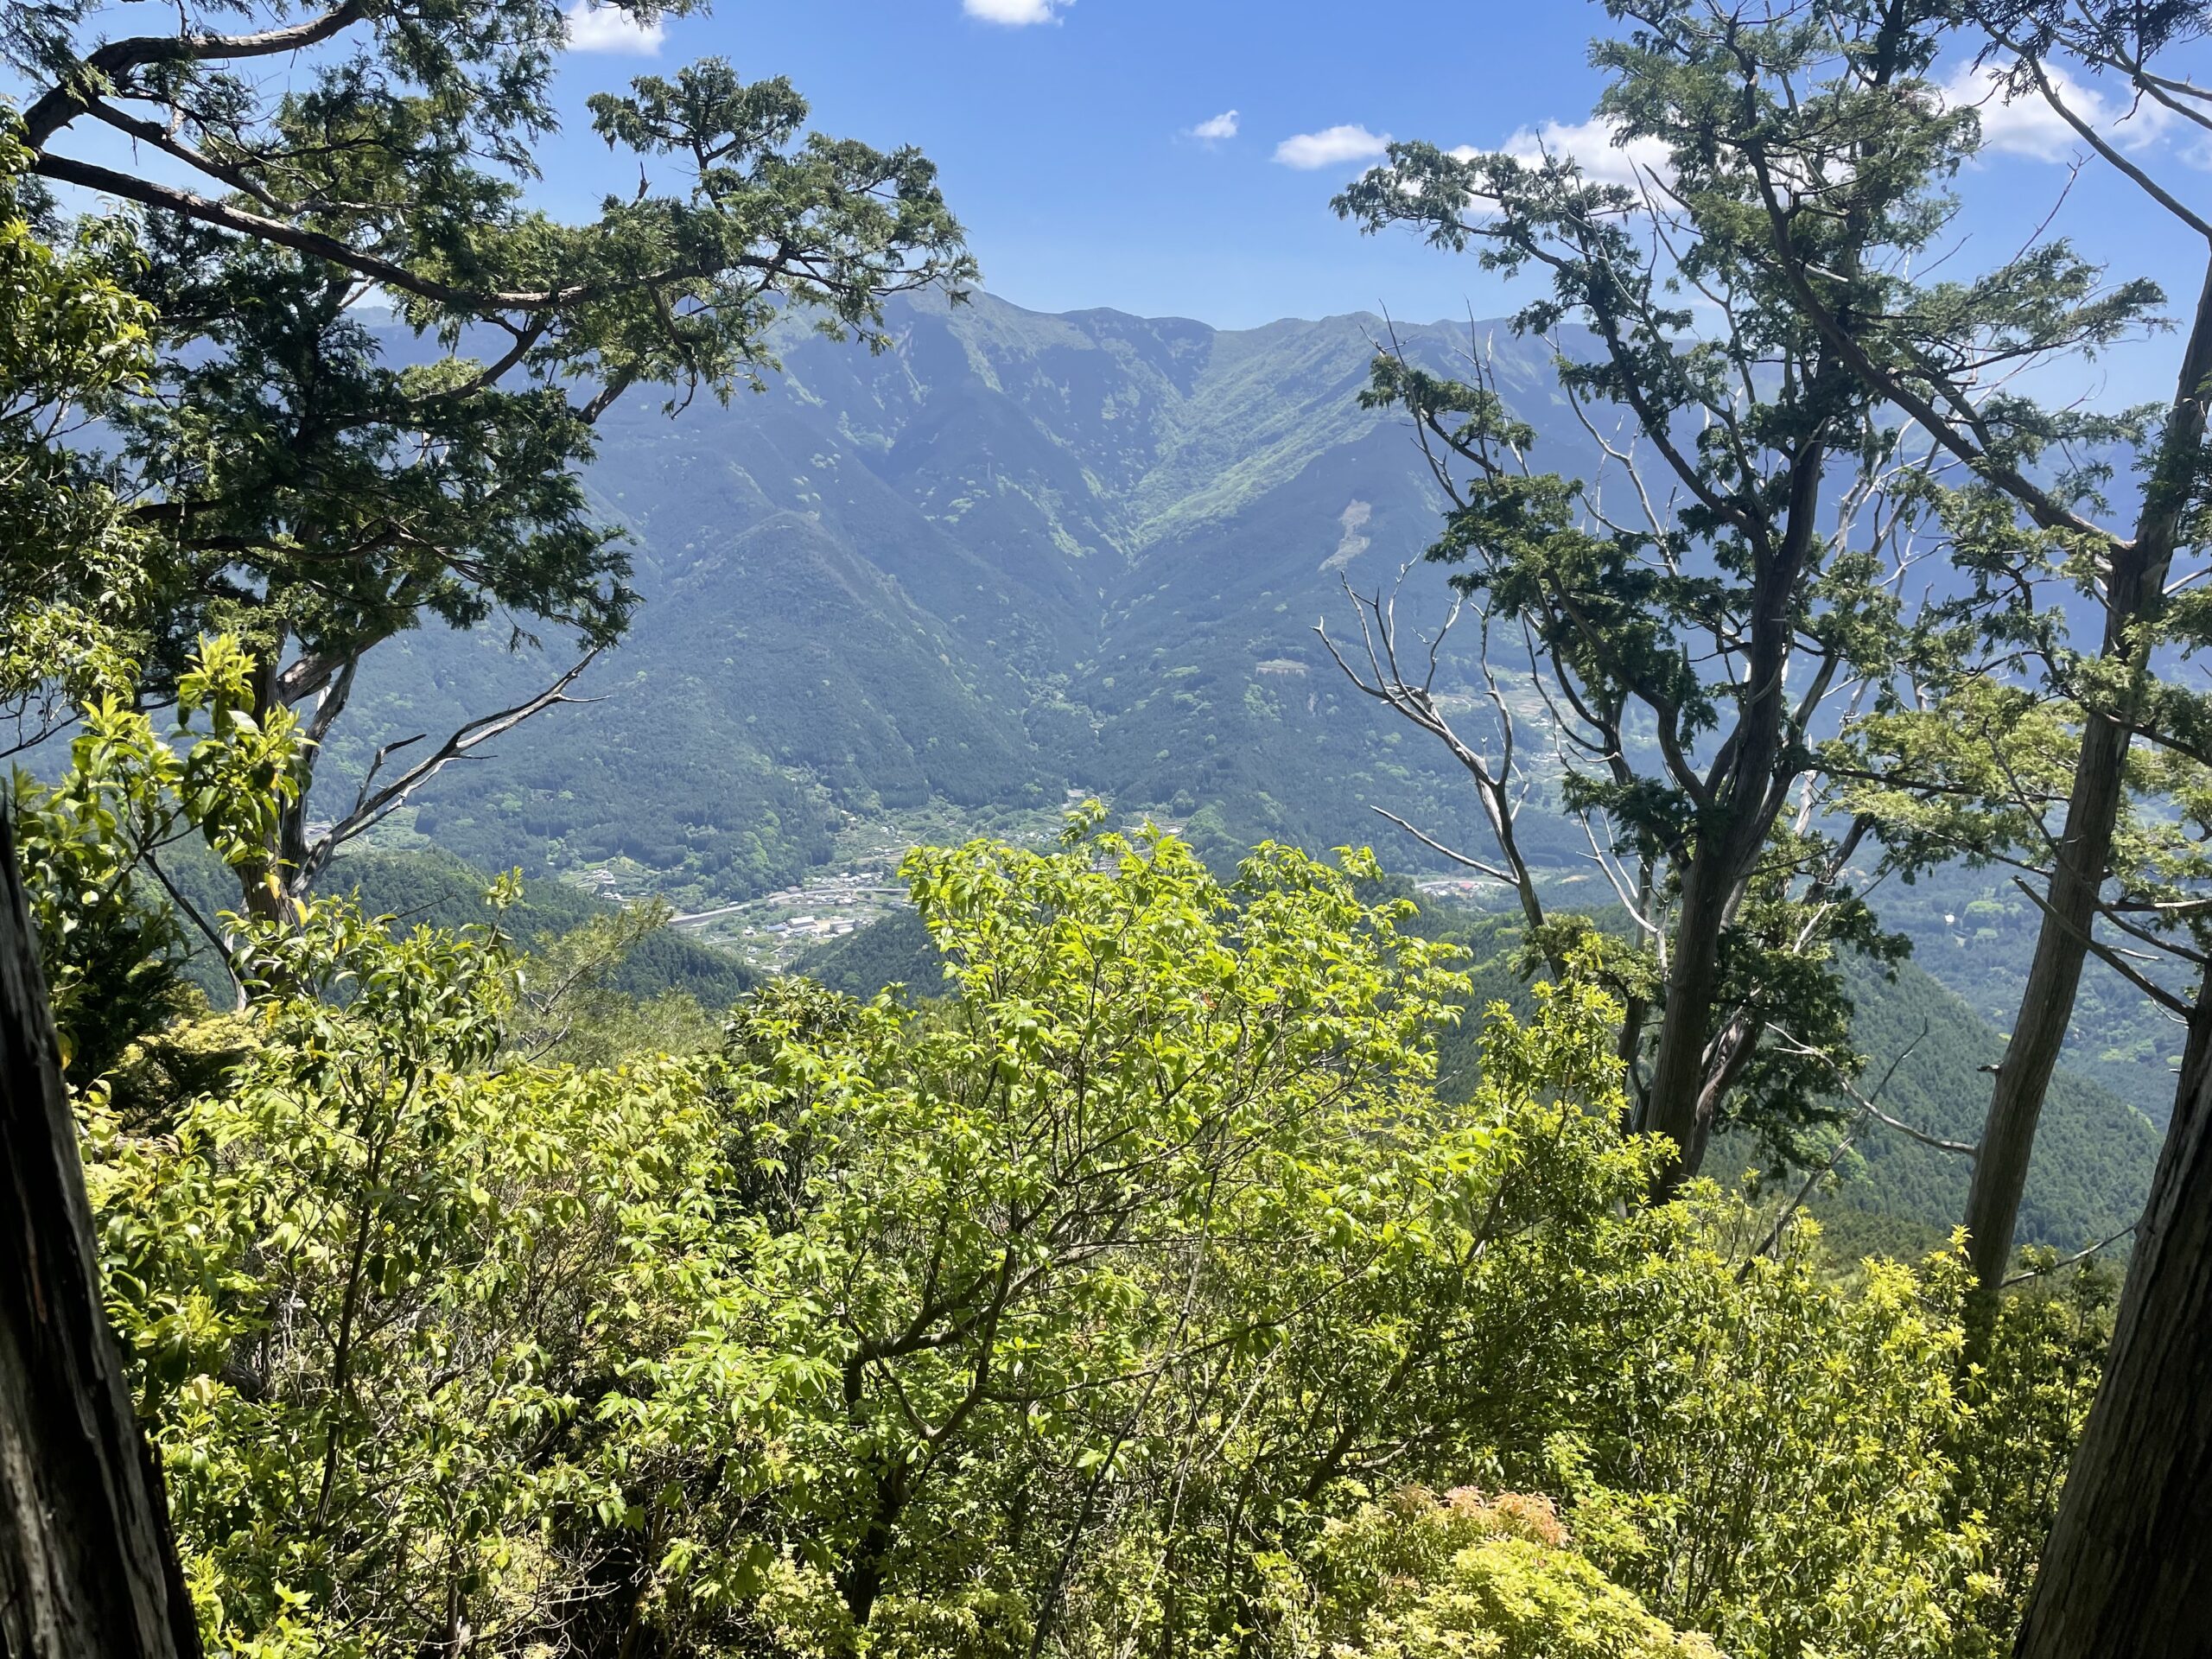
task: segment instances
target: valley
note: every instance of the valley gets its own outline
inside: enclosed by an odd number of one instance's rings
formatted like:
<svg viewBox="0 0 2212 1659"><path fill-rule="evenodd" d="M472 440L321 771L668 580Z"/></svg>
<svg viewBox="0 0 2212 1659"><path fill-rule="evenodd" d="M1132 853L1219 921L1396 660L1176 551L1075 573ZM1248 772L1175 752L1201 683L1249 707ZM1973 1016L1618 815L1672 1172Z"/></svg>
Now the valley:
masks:
<svg viewBox="0 0 2212 1659"><path fill-rule="evenodd" d="M0 35L0 724L15 743L1 830L0 1656L289 1659L2082 1659L2201 1648L2212 1463L2212 283L2202 274L2212 6L1694 6L1389 12L988 0L711 11L704 0L183 0L174 9L12 7Z"/></svg>
<svg viewBox="0 0 2212 1659"><path fill-rule="evenodd" d="M1450 594L1421 555L1438 529L1440 498L1408 430L1357 401L1384 321L1357 315L1236 331L1103 311L1041 315L980 293L963 305L918 296L892 302L889 349L875 356L785 325L775 339L783 375L672 423L645 398L617 406L585 476L594 505L626 531L641 607L631 635L578 685L585 702L549 711L501 741L492 758L443 774L378 834L385 849L425 848L675 906L684 932L769 971L897 907L892 872L907 846L988 835L1039 845L1068 801L1096 793L1124 817L1167 820L1222 869L1259 840L1376 846L1389 866L1463 903L1497 898L1376 813L1386 810L1446 845L1483 850L1486 834L1464 775L1440 747L1349 686L1313 631L1318 622L1359 661L1354 594L1389 597L1408 647L1445 616ZM563 664L561 643L423 628L370 658L318 785L338 798L379 744L524 697ZM2033 908L1999 874L1955 872L1884 890L1883 915L1913 939L1921 963L2002 1027L2024 972ZM1478 343L1502 396L1536 432L1536 461L1594 474L1603 460L1551 381L1548 348L1484 322L1395 327L1400 346L1440 372L1460 372ZM2180 1029L2092 962L2067 1058L2154 1120L2167 1109ZM1556 777L1541 702L1507 657L1498 677L1535 795L1521 837L1548 890L1609 903L1580 826L1541 810ZM1491 727L1471 633L1463 624L1438 656L1437 704L1478 740Z"/></svg>

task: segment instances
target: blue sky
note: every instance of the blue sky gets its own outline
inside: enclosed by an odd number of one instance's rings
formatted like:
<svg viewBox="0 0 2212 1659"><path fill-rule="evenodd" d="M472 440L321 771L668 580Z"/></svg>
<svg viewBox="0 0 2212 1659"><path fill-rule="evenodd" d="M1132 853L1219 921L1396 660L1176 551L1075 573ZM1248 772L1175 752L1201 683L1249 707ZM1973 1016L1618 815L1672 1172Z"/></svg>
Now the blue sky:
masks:
<svg viewBox="0 0 2212 1659"><path fill-rule="evenodd" d="M1522 7L1415 0L1378 7L1236 3L1235 0L1084 0L1057 9L1036 0L976 0L977 9L1018 14L1035 4L1055 14L1031 27L995 23L950 0L810 0L798 5L722 0L709 17L669 21L658 56L670 63L711 52L728 56L742 74L786 73L809 98L822 129L878 143L915 142L940 164L946 194L969 231L991 289L1016 302L1051 310L1099 306L1234 325L1377 307L1439 316L1460 311L1472 272L1408 247L1366 242L1326 212L1329 195L1357 169L1357 159L1304 171L1270 160L1281 140L1338 127L1458 143L1497 141L1529 118L1586 106L1595 81L1583 63L1584 10L1573 3ZM577 59L568 82L623 73L620 59ZM1205 139L1193 130L1234 111L1235 136ZM1516 11L1539 20L1501 31Z"/></svg>
<svg viewBox="0 0 2212 1659"><path fill-rule="evenodd" d="M728 56L741 74L787 73L811 101L820 128L880 143L916 143L936 160L994 291L1020 304L1055 310L1096 305L1236 326L1382 306L1422 317L1460 313L1478 276L1468 264L1362 238L1326 211L1330 195L1359 168L1357 157L1305 171L1271 160L1282 140L1341 127L1450 143L1497 143L1525 122L1586 110L1597 82L1582 60L1586 28L1603 15L1571 1L1512 7L1484 0L1395 0L1381 6L1154 0L810 0L802 5L721 0L709 16L668 21L654 67L709 54ZM563 99L645 67L639 59L576 54L563 78ZM1205 139L1195 130L1233 111L1235 135ZM1045 16L1027 27L989 21L991 12Z"/></svg>
<svg viewBox="0 0 2212 1659"><path fill-rule="evenodd" d="M1277 318L1383 309L1411 321L1506 315L1519 297L1466 258L1433 253L1402 236L1364 238L1329 213L1328 201L1388 136L1479 147L1529 145L1535 132L1605 168L1620 160L1586 124L1599 81L1586 62L1586 40L1609 20L1582 0L729 0L647 30L571 0L573 41L556 87L567 124L543 146L537 195L553 212L588 218L607 191L629 194L637 174L590 135L585 97L707 55L724 56L746 78L785 73L811 101L817 128L887 147L911 142L931 156L995 294L1040 310L1102 307L1247 327ZM1991 150L1960 184L1968 205L1946 269L1960 274L2010 254L2047 219L2123 276L2152 276L2181 306L2193 302L2204 272L2205 247L2098 162L2072 174L2082 146L2041 105L1983 105ZM2037 391L2107 404L2170 395L2175 345L2168 336L2041 377ZM2132 150L2194 201L2212 200L2212 145L2126 113L2109 89L2075 89ZM82 123L65 146L94 159L129 142Z"/></svg>
<svg viewBox="0 0 2212 1659"><path fill-rule="evenodd" d="M573 51L560 83L573 128L548 149L546 191L553 205L582 214L619 170L587 132L581 101L588 92L716 54L747 76L787 73L812 102L818 127L880 144L915 143L936 160L994 293L1040 310L1103 306L1232 326L1382 307L1410 319L1503 314L1515 297L1473 266L1399 238L1364 239L1327 212L1329 196L1359 168L1363 134L1495 147L1545 125L1585 121L1599 83L1584 60L1587 37L1607 23L1601 8L1572 0L1396 0L1357 7L1313 0L722 0L709 15L667 20L656 42L602 18L582 18ZM2040 109L1986 110L1995 151L1962 182L1969 202L1954 270L2008 253L2064 195L2057 226L2126 273L2157 276L2179 300L2194 298L2204 251L2094 163L2066 190L2077 144ZM2076 376L2079 391L2102 401L2163 393L2171 341ZM2124 126L2132 147L2191 187L2212 184L2179 135Z"/></svg>

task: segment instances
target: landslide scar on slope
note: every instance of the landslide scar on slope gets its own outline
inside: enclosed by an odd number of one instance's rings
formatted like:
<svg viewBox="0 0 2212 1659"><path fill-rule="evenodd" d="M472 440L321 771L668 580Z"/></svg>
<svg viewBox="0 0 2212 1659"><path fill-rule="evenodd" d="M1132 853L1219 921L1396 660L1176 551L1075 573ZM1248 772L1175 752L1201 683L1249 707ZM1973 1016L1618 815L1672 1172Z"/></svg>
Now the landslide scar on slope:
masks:
<svg viewBox="0 0 2212 1659"><path fill-rule="evenodd" d="M1340 514L1341 537L1336 549L1319 567L1324 570L1337 569L1349 563L1370 546L1370 538L1360 532L1371 518L1372 506L1368 501L1353 499Z"/></svg>

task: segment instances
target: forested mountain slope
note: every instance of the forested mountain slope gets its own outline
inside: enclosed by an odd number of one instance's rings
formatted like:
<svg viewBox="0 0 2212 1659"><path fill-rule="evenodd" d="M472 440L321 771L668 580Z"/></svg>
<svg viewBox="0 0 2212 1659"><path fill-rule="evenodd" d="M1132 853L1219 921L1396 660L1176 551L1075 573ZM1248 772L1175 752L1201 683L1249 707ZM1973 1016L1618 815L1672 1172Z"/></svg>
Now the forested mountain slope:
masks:
<svg viewBox="0 0 2212 1659"><path fill-rule="evenodd" d="M1271 834L1316 845L1374 836L1373 801L1456 833L1466 803L1433 756L1349 696L1310 632L1319 617L1351 626L1339 582L1385 585L1435 531L1433 491L1407 435L1356 404L1382 323L1362 315L1232 332L1101 311L1046 318L980 295L966 306L905 301L893 313L893 346L880 354L793 333L769 390L669 419L642 398L609 416L588 480L596 502L632 533L643 608L630 639L578 688L600 702L561 711L505 743L496 765L467 768L423 794L417 828L478 862L566 867L627 855L684 903L728 901L796 878L846 813L870 817L935 796L963 804L1050 804L1074 787L1197 818L1191 833L1224 849ZM465 639L423 633L372 660L333 758L360 764L376 743L509 701L556 665L493 631ZM1543 416L1545 347L1499 336L1500 383ZM1466 346L1466 330L1434 327L1403 337L1439 362ZM1411 584L1408 613L1440 611L1442 585L1426 574Z"/></svg>
<svg viewBox="0 0 2212 1659"><path fill-rule="evenodd" d="M966 305L915 296L894 302L884 353L785 327L766 390L667 415L651 398L632 396L607 417L588 482L599 509L629 532L642 604L630 637L579 684L590 703L553 710L502 741L493 759L448 770L396 824L487 868L519 863L535 875L611 863L625 882L697 910L784 887L834 855L838 832L922 806L1052 807L1075 791L1161 817L1222 863L1264 836L1317 847L1374 842L1402 868L1431 857L1370 811L1384 806L1455 844L1484 845L1471 791L1440 750L1347 687L1312 632L1357 629L1342 588L1387 589L1437 531L1438 494L1408 432L1357 401L1385 321L1362 315L1232 331L1102 310L1045 316L979 293ZM518 652L496 626L469 635L419 632L373 654L320 779L334 808L378 744L518 700L563 666L559 641ZM1923 963L2003 1029L2034 932L2028 903L1993 873L1884 890L1883 909L1915 938ZM1460 372L1478 341L1501 394L1539 433L1535 462L1587 474L1598 457L1549 373L1547 346L1480 323L1395 328L1414 359ZM2155 1119L2169 1099L2178 1029L2093 964L2069 1058ZM1531 856L1568 880L1586 870L1581 831L1537 812L1521 832ZM1446 601L1440 571L1417 566L1404 584L1402 626L1433 626ZM1439 683L1451 697L1475 698L1473 641L1462 632L1442 656Z"/></svg>

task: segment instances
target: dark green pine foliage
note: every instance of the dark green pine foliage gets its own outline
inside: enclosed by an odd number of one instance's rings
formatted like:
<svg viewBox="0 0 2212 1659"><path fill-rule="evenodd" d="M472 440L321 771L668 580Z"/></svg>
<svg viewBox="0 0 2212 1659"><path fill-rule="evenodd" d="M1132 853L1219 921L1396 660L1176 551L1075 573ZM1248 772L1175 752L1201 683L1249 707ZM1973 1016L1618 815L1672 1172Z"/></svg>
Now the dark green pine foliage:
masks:
<svg viewBox="0 0 2212 1659"><path fill-rule="evenodd" d="M559 637L561 652L592 652L620 637L635 600L625 539L594 511L575 470L594 453L594 423L632 385L658 386L669 409L759 381L775 366L764 337L786 307L803 308L822 331L874 340L887 295L967 278L972 269L926 159L807 132L805 102L780 78L747 84L717 60L590 99L594 130L636 170L639 187L587 224L561 224L529 204L534 149L556 121L549 90L568 26L555 0L344 1L321 14L219 4L180 7L163 33L109 39L111 13L80 3L10 10L0 53L32 95L21 118L34 174L128 203L138 223L135 288L150 305L158 361L148 395L115 400L116 472L149 569L122 621L145 637L142 696L159 700L201 632L232 631L257 653L262 707L295 709L318 745L348 703L360 664L381 643L422 625L499 625L509 644ZM245 880L249 902L264 905L263 877L302 887L344 840L396 806L429 770L566 692L564 681L454 741L397 751L322 830L308 833L305 791ZM137 140L145 164L128 168L90 160L96 127ZM363 301L396 302L405 340L365 325ZM691 6L623 5L643 22ZM266 72L273 54L297 54L288 76Z"/></svg>

